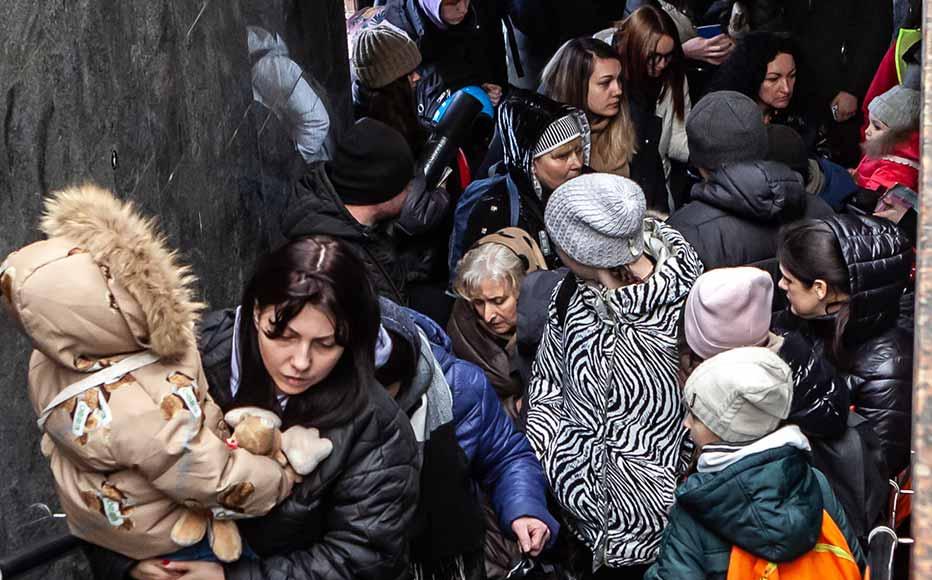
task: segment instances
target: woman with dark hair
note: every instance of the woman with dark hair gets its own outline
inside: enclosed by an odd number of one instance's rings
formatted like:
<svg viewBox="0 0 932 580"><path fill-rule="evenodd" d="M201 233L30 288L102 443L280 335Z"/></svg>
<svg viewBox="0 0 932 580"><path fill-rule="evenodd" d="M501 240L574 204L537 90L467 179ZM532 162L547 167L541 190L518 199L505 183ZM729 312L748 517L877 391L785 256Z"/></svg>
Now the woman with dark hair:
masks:
<svg viewBox="0 0 932 580"><path fill-rule="evenodd" d="M802 136L810 149L814 149L817 126L808 122L805 113L794 101L796 86L797 70L800 65L799 52L793 40L785 35L763 32L751 32L742 37L729 58L723 63L710 83L709 92L729 90L739 92L754 100L761 110L765 124L779 124L791 126Z"/></svg>
<svg viewBox="0 0 932 580"><path fill-rule="evenodd" d="M780 331L799 330L812 342L814 352L827 358L835 367L849 390L856 411L871 421L880 439L891 478L910 464L910 443L909 420L911 411L912 335L910 325L899 323L901 317L911 316L911 306L901 307L910 268L909 244L893 223L883 219L850 215L840 215L825 219L801 221L785 227L782 232L778 255L782 277L779 286L786 294L791 310L777 315L773 324Z"/></svg>
<svg viewBox="0 0 932 580"><path fill-rule="evenodd" d="M232 563L133 561L114 553L92 550L91 561L97 577L236 579L280 577L307 579L340 578L390 579L406 573L407 529L412 522L417 500L418 463L416 443L409 422L375 378L374 356L379 329L379 306L359 260L340 242L325 235L298 239L262 259L246 287L240 308L208 314L200 330L200 349L211 396L224 410L245 405L261 406L277 414L287 426L314 427L333 442L333 453L319 465L313 476L296 485L292 496L263 518L238 521L242 535L258 557Z"/></svg>
<svg viewBox="0 0 932 580"><path fill-rule="evenodd" d="M617 29L613 36L613 46L622 59L622 75L630 93L638 95L637 100L648 107L655 102L654 114L661 119L661 132L658 147L668 188L672 196L678 193L670 185L672 162L687 163L689 155L685 124L691 105L685 71L685 59L673 19L663 10L650 6L643 6L616 25Z"/></svg>
<svg viewBox="0 0 932 580"><path fill-rule="evenodd" d="M417 69L423 59L417 45L402 31L386 22L359 31L354 39L351 62L353 75L353 92L354 114L356 118L369 117L382 122L396 130L404 136L416 158L420 158L428 134L418 118L415 89L420 77Z"/></svg>
<svg viewBox="0 0 932 580"><path fill-rule="evenodd" d="M541 92L550 98L585 111L591 128L592 147L590 164L595 171L628 177L637 182L645 192L648 208L666 212L668 208L666 185L658 148L661 132L661 122L653 113L655 102L643 103L640 95L625 91L622 60L612 47L598 39L583 37L566 42L550 61L543 72Z"/></svg>

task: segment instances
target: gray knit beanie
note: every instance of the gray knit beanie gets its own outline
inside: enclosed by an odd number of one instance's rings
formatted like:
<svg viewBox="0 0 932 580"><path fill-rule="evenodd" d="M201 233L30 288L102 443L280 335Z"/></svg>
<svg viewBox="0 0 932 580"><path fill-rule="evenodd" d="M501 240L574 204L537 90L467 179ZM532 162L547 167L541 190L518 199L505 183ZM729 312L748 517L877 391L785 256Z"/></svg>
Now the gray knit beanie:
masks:
<svg viewBox="0 0 932 580"><path fill-rule="evenodd" d="M918 128L921 102L920 92L907 88L901 85L897 85L875 98L867 105L870 115L887 125L890 129L899 130Z"/></svg>
<svg viewBox="0 0 932 580"><path fill-rule="evenodd" d="M691 163L703 169L714 169L726 163L745 161L764 160L768 152L768 138L761 111L757 104L751 99L740 93L732 91L721 91L711 93L702 98L691 111L686 122L686 129Z"/></svg>
<svg viewBox="0 0 932 580"><path fill-rule="evenodd" d="M386 22L382 22L374 27L362 30L357 34L353 49L352 62L353 72L360 83L371 89L381 88L416 69L421 63L422 57L417 45L400 29Z"/></svg>
<svg viewBox="0 0 932 580"><path fill-rule="evenodd" d="M556 189L548 201L545 212L545 222L552 241L571 258L583 265L600 268L613 268L633 262L644 252L643 224L646 208L645 196L640 186L630 179L610 174L588 174L571 179Z"/></svg>

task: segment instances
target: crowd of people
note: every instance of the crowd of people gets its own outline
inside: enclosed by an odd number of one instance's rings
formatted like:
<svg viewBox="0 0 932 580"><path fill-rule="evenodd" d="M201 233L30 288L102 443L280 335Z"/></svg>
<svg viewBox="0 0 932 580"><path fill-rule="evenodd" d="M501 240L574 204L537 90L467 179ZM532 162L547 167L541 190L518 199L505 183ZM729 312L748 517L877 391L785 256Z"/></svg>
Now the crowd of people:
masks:
<svg viewBox="0 0 932 580"><path fill-rule="evenodd" d="M150 221L132 205L90 184L49 193L40 229L47 238L12 253L0 265L3 304L33 345L28 386L63 509L98 578L217 580L228 579L742 579L809 570L827 578L862 578L869 531L889 518L888 479L907 479L910 462L913 314L920 115L918 4L906 1L881 9L866 0L595 1L383 0L347 19L356 121L335 139L329 120L293 143L304 164L284 202L275 247L257 262L236 306L207 313L195 297L194 277ZM451 120L466 101L473 116Z"/></svg>

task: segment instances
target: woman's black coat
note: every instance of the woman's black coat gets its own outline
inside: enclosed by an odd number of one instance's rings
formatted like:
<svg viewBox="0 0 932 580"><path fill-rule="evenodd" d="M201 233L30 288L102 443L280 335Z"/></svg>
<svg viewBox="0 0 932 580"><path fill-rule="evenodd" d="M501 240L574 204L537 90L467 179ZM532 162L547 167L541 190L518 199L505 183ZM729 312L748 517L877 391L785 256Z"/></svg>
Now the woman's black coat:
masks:
<svg viewBox="0 0 932 580"><path fill-rule="evenodd" d="M351 423L320 433L333 441L334 452L295 488L291 496L264 517L238 521L241 535L260 558L251 560L245 558L224 567L227 580L368 579L386 580L407 577L409 571L407 559L408 528L412 522L417 502L419 461L415 438L407 418L382 387L373 381L369 393L370 403ZM229 391L230 365L235 315L232 311L219 311L207 316L201 326L199 345L211 395L225 411L231 403ZM88 553L96 578L124 578L136 562L119 554L92 547Z"/></svg>

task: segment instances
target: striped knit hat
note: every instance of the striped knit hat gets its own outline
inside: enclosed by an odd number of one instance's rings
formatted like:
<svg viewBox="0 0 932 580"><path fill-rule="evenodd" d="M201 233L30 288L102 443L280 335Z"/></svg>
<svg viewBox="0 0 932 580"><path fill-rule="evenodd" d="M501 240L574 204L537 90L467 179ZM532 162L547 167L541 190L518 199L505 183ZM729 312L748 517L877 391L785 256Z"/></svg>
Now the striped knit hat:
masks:
<svg viewBox="0 0 932 580"><path fill-rule="evenodd" d="M383 22L373 27L358 32L353 48L352 63L354 76L365 86L371 89L381 88L416 69L421 64L422 56L416 44L400 29L387 22Z"/></svg>
<svg viewBox="0 0 932 580"><path fill-rule="evenodd" d="M644 240L644 220L646 208L645 196L640 186L630 179L610 174L587 174L571 179L556 189L548 201L545 212L546 228L553 242L573 260L583 265L599 268L613 268L634 262L643 254Z"/></svg>
<svg viewBox="0 0 932 580"><path fill-rule="evenodd" d="M540 157L577 138L581 137L582 133L579 124L575 118L571 115L567 115L558 119L549 125L539 139L535 147L533 157L535 159Z"/></svg>

